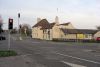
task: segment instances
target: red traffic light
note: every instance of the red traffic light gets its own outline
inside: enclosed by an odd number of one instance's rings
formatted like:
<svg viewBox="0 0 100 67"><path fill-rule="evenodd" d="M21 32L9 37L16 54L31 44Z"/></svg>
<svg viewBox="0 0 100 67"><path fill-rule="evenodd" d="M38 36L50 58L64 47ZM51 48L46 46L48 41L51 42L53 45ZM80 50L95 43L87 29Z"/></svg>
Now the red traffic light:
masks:
<svg viewBox="0 0 100 67"><path fill-rule="evenodd" d="M13 23L13 19L10 19L9 17L9 23Z"/></svg>
<svg viewBox="0 0 100 67"><path fill-rule="evenodd" d="M13 29L13 19L9 18L8 27L8 29Z"/></svg>

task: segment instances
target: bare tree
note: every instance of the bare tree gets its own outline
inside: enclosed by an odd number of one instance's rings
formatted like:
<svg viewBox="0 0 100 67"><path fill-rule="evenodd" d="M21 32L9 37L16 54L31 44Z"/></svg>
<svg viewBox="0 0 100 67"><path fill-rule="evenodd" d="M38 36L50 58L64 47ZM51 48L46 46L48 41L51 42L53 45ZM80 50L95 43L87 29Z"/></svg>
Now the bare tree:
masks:
<svg viewBox="0 0 100 67"><path fill-rule="evenodd" d="M31 34L31 26L28 24L23 24L20 26L21 30L21 34L22 34L26 36L30 36Z"/></svg>
<svg viewBox="0 0 100 67"><path fill-rule="evenodd" d="M16 34L17 32L17 27L16 27L12 29L11 34Z"/></svg>
<svg viewBox="0 0 100 67"><path fill-rule="evenodd" d="M100 30L100 26L97 26L97 29Z"/></svg>

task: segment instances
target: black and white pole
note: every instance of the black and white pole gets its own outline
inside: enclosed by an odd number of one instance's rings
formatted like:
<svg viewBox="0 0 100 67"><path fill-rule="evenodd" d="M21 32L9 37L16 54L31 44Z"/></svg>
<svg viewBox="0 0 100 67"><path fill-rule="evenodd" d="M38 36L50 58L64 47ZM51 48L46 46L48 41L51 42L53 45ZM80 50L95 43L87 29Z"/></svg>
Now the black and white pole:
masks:
<svg viewBox="0 0 100 67"><path fill-rule="evenodd" d="M19 40L22 40L21 34L21 30L19 22L20 22L20 13L18 13L18 30L19 36Z"/></svg>

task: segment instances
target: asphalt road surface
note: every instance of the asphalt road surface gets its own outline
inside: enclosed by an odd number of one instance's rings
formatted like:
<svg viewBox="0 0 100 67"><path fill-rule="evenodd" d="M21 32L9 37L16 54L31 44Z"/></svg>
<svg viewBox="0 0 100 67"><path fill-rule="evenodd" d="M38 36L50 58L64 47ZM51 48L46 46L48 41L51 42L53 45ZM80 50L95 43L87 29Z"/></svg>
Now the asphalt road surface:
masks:
<svg viewBox="0 0 100 67"><path fill-rule="evenodd" d="M10 49L17 51L18 55L19 56L12 57L8 57L2 58L1 56L0 61L0 67L100 67L100 43L76 43L72 42L74 43L68 42L57 42L47 41L35 40L27 37L22 40L21 41L17 39L17 37L13 35L12 37L11 35L11 44ZM4 41L0 41L0 50L3 50L7 49L8 45L7 42L8 44L8 37L7 40Z"/></svg>

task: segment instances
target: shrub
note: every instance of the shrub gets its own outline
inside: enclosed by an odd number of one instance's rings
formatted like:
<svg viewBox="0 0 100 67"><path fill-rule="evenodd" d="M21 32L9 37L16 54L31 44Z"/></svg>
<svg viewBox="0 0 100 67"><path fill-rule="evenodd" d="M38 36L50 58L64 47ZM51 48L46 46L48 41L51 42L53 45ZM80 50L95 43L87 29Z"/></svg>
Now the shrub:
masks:
<svg viewBox="0 0 100 67"><path fill-rule="evenodd" d="M2 50L4 51L0 51L0 57L5 57L12 56L16 56L18 54L14 51L8 50L6 51Z"/></svg>

